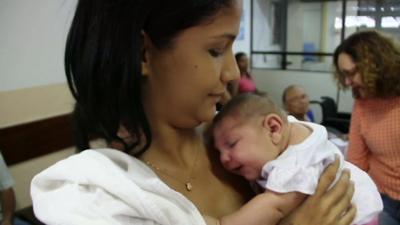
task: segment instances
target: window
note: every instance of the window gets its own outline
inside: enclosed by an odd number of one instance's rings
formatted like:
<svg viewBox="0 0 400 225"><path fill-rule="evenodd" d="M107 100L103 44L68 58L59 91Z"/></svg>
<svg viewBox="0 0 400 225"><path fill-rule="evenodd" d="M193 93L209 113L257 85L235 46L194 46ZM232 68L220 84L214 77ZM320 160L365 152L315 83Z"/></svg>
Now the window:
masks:
<svg viewBox="0 0 400 225"><path fill-rule="evenodd" d="M313 0L252 0L251 5L252 12L251 33L251 46L252 68L259 68L317 71L332 71L332 57L335 49L344 38L357 31L364 29L377 29L400 38L400 0L394 0Z"/></svg>

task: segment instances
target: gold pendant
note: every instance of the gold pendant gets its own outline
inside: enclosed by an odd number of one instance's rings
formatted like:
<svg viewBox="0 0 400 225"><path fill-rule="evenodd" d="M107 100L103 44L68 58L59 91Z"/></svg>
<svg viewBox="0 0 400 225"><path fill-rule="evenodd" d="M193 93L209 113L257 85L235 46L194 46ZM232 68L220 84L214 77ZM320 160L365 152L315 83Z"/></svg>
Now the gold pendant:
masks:
<svg viewBox="0 0 400 225"><path fill-rule="evenodd" d="M192 184L189 182L188 182L185 184L187 191L191 191L192 189Z"/></svg>

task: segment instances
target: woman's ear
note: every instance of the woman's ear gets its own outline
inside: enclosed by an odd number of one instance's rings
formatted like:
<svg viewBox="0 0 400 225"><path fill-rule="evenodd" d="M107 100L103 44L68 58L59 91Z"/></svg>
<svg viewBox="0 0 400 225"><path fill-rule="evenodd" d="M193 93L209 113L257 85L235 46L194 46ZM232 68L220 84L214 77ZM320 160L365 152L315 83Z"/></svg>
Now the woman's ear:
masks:
<svg viewBox="0 0 400 225"><path fill-rule="evenodd" d="M142 76L148 76L149 72L149 61L148 59L149 55L148 55L150 47L152 46L152 43L148 35L143 31L141 33L142 38L141 55L141 64Z"/></svg>
<svg viewBox="0 0 400 225"><path fill-rule="evenodd" d="M144 62L142 62L141 65L142 76L148 76L149 73L148 64L147 64Z"/></svg>
<svg viewBox="0 0 400 225"><path fill-rule="evenodd" d="M273 113L264 117L263 123L263 127L269 131L269 133L271 140L274 143L272 144L278 145L281 140L283 136L283 120L277 114L273 114Z"/></svg>

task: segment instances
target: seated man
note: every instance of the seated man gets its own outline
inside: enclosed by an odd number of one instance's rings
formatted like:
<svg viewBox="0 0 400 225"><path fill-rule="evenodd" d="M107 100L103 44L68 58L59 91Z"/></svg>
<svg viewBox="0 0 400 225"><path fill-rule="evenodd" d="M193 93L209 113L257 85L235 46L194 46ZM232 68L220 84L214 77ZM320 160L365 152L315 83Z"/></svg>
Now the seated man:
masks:
<svg viewBox="0 0 400 225"><path fill-rule="evenodd" d="M301 86L295 85L291 85L287 87L286 87L283 93L282 97L283 105L288 114L294 116L297 120L314 122L314 118L312 113L313 112L309 110L309 107L310 103L309 98L305 91Z"/></svg>
<svg viewBox="0 0 400 225"><path fill-rule="evenodd" d="M14 218L15 202L15 198L13 188L14 182L11 176L2 156L1 151L0 154L0 208L0 225L29 225L29 223L23 221L18 218Z"/></svg>
<svg viewBox="0 0 400 225"><path fill-rule="evenodd" d="M304 121L315 122L314 117L312 112L309 108L310 102L308 95L302 87L298 85L291 85L286 87L283 93L282 97L283 105L288 114L294 116L297 120ZM348 145L347 136L336 129L332 127L326 127L328 134L328 139L336 145L341 151L346 158L347 152L347 147Z"/></svg>

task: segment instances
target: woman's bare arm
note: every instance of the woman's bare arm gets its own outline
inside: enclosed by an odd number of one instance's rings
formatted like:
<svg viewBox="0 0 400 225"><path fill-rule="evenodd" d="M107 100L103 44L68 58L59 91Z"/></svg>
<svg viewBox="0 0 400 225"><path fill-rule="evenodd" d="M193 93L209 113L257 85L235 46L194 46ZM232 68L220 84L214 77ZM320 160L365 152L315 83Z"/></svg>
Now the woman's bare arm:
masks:
<svg viewBox="0 0 400 225"><path fill-rule="evenodd" d="M327 167L321 177L315 194L307 198L302 205L294 210L290 215L280 222L280 225L322 225L320 224L329 225L350 225L356 215L356 211L355 207L351 205L351 201L354 191L354 186L350 179L350 175L348 171L344 171L336 184L330 189L329 188L335 179L336 173L339 167L339 161L337 158L334 163Z"/></svg>

